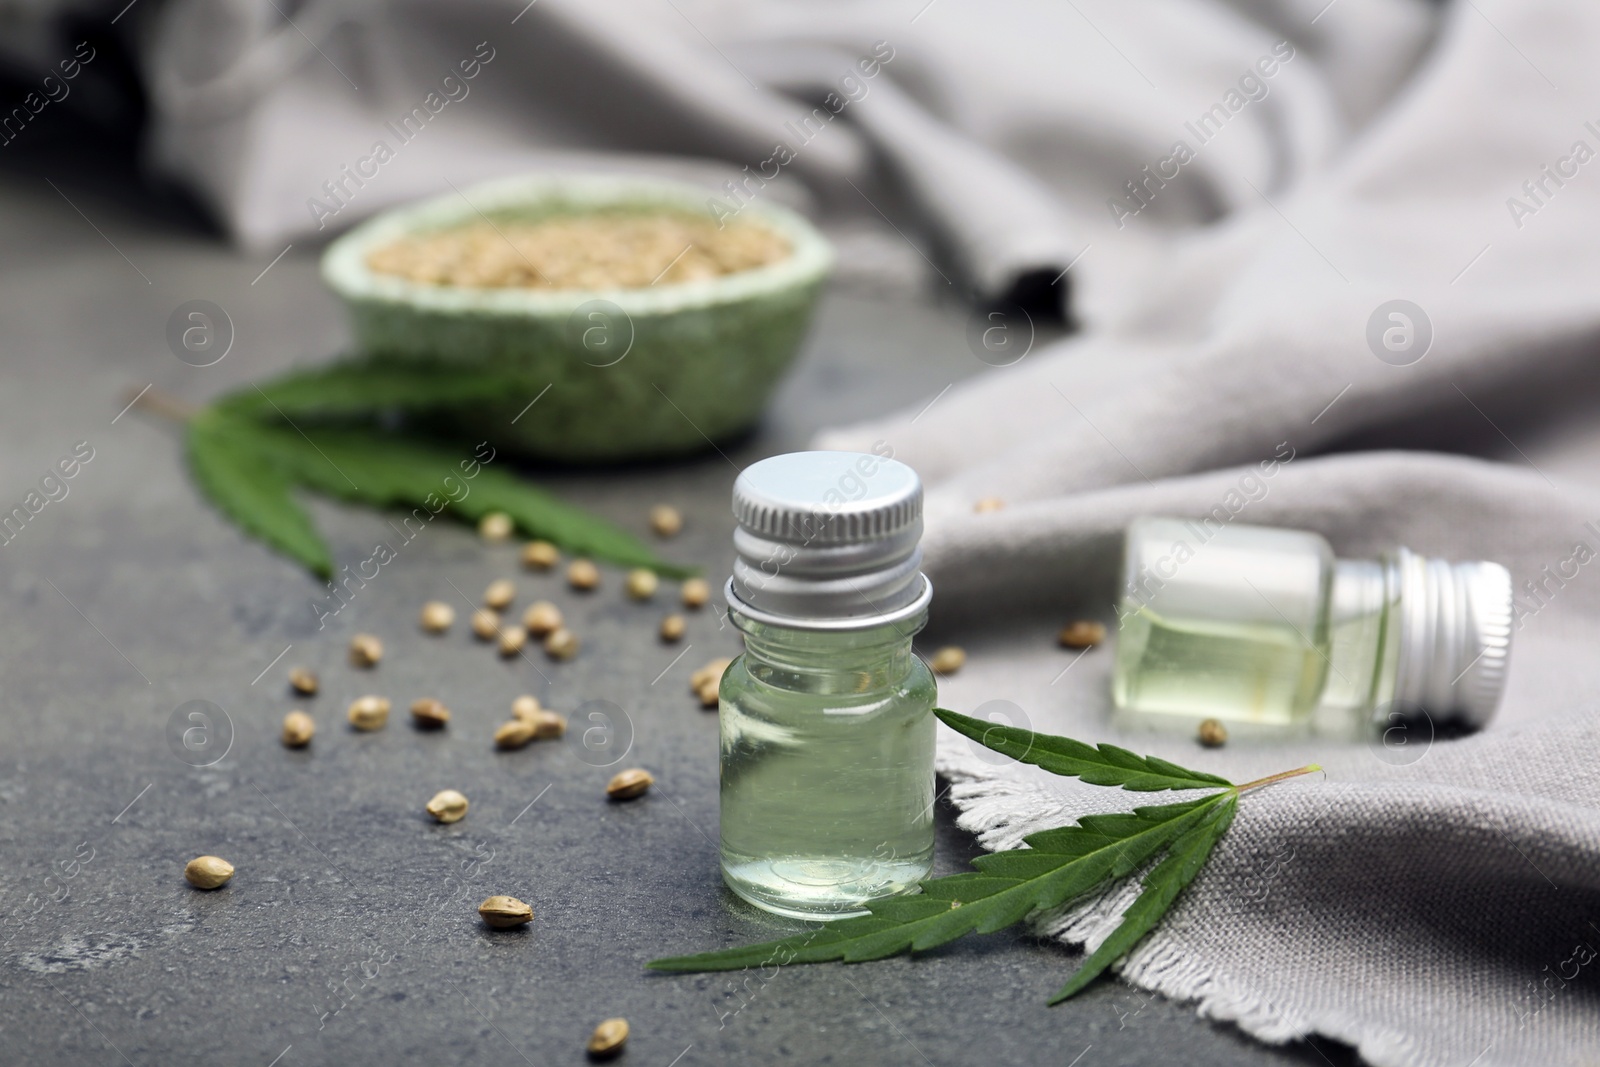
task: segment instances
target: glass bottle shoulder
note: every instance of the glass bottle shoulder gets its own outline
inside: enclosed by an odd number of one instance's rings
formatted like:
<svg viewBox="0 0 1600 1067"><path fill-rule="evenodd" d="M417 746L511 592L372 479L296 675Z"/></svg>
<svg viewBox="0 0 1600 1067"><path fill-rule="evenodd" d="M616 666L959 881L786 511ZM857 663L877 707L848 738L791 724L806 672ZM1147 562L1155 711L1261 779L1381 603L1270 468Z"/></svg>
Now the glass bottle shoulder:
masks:
<svg viewBox="0 0 1600 1067"><path fill-rule="evenodd" d="M835 721L876 719L899 712L916 718L927 714L937 699L937 685L932 673L918 656L905 655L903 667L888 678L872 664L858 664L836 671L794 671L757 662L748 651L736 658L723 674L719 693L721 701L743 714L770 719Z"/></svg>

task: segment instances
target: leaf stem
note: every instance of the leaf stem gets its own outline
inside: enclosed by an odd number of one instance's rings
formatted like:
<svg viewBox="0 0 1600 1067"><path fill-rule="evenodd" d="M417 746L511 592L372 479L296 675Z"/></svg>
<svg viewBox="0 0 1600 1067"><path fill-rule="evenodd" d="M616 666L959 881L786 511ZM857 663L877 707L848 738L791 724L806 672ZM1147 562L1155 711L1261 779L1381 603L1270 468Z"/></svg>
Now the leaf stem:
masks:
<svg viewBox="0 0 1600 1067"><path fill-rule="evenodd" d="M1249 789L1266 786L1295 777L1324 770L1319 764L1312 764L1300 768L1271 775L1234 787L1235 794Z"/></svg>
<svg viewBox="0 0 1600 1067"><path fill-rule="evenodd" d="M186 422L196 414L198 409L173 396L151 389L147 389L141 393L131 387L124 392L125 400L130 404L172 421L181 423Z"/></svg>

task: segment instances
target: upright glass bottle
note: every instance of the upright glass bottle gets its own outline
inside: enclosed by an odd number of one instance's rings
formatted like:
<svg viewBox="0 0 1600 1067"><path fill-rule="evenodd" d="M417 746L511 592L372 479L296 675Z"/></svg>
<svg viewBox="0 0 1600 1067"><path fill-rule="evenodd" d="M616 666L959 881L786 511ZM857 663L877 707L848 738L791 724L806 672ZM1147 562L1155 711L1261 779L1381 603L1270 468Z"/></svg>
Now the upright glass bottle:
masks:
<svg viewBox="0 0 1600 1067"><path fill-rule="evenodd" d="M721 761L721 864L725 882L741 897L766 910L803 919L831 919L863 914L862 902L912 890L932 869L936 682L911 645L926 619L932 589L921 571L922 489L914 470L885 456L838 452L804 452L773 457L746 468L733 486L736 560L726 591L730 619L744 634L746 651L723 674L720 691Z"/></svg>
<svg viewBox="0 0 1600 1067"><path fill-rule="evenodd" d="M1401 547L1377 560L1338 560L1323 537L1307 532L1173 519L1147 519L1134 522L1127 531L1124 580L1113 682L1113 698L1123 723L1190 730L1203 718L1222 719L1233 733L1281 734L1305 730L1353 738L1421 713L1438 722L1455 717L1480 726L1491 718L1501 697L1510 649L1512 585L1508 570L1492 562L1453 563L1420 557Z"/></svg>

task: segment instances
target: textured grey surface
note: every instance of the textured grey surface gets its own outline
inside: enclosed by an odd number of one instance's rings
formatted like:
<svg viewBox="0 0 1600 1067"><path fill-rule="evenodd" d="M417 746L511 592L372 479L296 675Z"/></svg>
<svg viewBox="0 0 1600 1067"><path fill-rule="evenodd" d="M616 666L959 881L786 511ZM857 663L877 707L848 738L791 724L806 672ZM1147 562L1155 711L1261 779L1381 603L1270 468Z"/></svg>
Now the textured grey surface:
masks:
<svg viewBox="0 0 1600 1067"><path fill-rule="evenodd" d="M1061 1008L1043 1004L1075 963L1072 954L1012 932L966 940L917 959L786 968L774 975L650 976L641 967L651 957L773 936L783 927L734 902L717 880L716 722L687 693L689 670L738 646L709 610L692 616L683 659L652 636L661 610L625 601L616 571L589 597L517 569L513 546L485 546L463 527L436 525L403 547L378 514L316 505L339 562L357 562L385 539L399 554L322 632L310 604L318 585L220 520L187 486L173 427L123 407L125 390L148 384L193 401L341 345L344 324L315 277L314 250L298 246L268 271L197 230L107 191L84 170L62 173L13 172L0 180L6 387L0 391L0 500L8 510L74 442L89 441L95 457L0 555L0 857L0 1063L142 1064L578 1063L588 1029L609 1015L632 1021L627 1063L1239 1064L1350 1062L1341 1048L1272 1050L1111 980ZM731 525L726 502L736 465L802 443L812 428L932 394L981 367L967 351L961 312L833 294L764 431L736 448L673 466L539 475L567 496L643 533L646 507L670 500L690 517L671 553L725 574ZM596 698L623 708L634 738L624 763L652 769L660 786L640 803L608 805L601 790L611 771L584 763L576 738L498 754L488 740L513 695L527 690L564 712ZM502 661L465 635L466 602L497 576L515 577L521 603L547 592L569 612L586 644L576 662ZM231 313L238 340L221 364L198 370L175 360L162 337L168 313L188 299L211 299ZM226 758L195 769L175 756L165 733L174 709L193 699L223 707L236 733ZM529 901L538 918L522 932L490 933L477 922L475 903L494 892ZM386 731L361 736L343 725L344 704L363 691L389 694L398 706ZM223 891L198 893L181 880L183 862L203 852L226 856L239 872ZM440 696L456 713L446 733L413 732L403 708L421 695ZM462 617L448 637L425 637L414 625L417 606L430 597L456 601ZM389 655L372 673L344 666L343 644L358 629L382 635ZM301 705L320 729L309 751L288 752L275 739L283 713ZM463 823L435 826L421 808L436 789L462 789L473 804ZM941 804L939 871L956 870L975 847ZM292 664L320 670L324 693L296 702L284 684Z"/></svg>

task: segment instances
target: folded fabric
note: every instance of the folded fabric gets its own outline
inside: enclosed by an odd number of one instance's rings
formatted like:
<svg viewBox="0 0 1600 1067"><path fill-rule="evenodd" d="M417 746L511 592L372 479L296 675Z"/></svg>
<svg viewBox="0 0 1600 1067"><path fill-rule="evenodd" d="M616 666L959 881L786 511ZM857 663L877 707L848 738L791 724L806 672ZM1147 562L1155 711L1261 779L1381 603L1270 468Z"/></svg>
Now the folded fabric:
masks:
<svg viewBox="0 0 1600 1067"><path fill-rule="evenodd" d="M553 167L655 167L708 185L708 201L730 208L798 178L830 215L887 219L931 259L935 280L984 297L1064 295L1063 271L1099 239L1096 272L1108 276L1142 270L1162 229L1212 220L1313 172L1407 75L1433 24L1421 0L1343 0L1338 18L1315 19L1312 3L1156 0L1129 11L1116 4L1008 0L976 6L877 0L822 11L776 2L731 5L712 0L629 0L595 5L566 0L462 0L447 11L413 0L301 3L291 15L271 0L169 0L143 38L153 123L147 152L154 166L191 187L239 242L263 250L343 227L387 205L513 171ZM1181 181L1154 180L1149 204L1129 196L1181 137L1190 143ZM716 167L662 159L663 154L725 161Z"/></svg>

